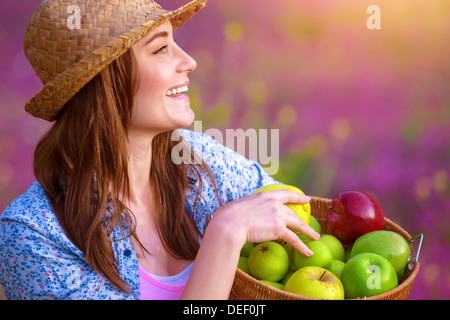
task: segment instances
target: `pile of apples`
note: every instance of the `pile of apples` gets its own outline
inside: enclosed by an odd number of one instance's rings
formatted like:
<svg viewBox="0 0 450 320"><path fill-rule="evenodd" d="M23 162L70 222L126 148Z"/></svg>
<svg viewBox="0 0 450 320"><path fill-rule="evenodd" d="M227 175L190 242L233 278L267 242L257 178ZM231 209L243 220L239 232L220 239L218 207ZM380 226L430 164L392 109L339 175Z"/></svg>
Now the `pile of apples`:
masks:
<svg viewBox="0 0 450 320"><path fill-rule="evenodd" d="M297 234L314 254L308 258L283 241L269 241L256 244L248 243L243 246L239 260L238 268L262 282L281 290L312 298L325 299L350 299L368 297L386 292L396 287L401 280L410 255L410 248L407 242L401 235L384 229L384 214L379 204L367 193L360 191L342 191L333 198L328 209L323 230L316 218L310 214L311 210L310 204L300 205L286 204L301 218L322 236L319 240L312 240L301 234ZM260 188L254 193L284 188L304 194L300 189L289 185L275 184Z"/></svg>

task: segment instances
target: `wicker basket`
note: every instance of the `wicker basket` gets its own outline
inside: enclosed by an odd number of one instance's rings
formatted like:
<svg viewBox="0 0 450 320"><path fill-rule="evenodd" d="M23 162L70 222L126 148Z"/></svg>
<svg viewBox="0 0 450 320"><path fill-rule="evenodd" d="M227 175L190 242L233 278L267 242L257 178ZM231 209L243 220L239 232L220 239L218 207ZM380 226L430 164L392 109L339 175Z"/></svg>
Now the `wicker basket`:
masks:
<svg viewBox="0 0 450 320"><path fill-rule="evenodd" d="M263 283L237 268L234 282L229 297L230 300L318 300L315 299L283 291ZM405 269L404 275L400 281L398 286L391 290L384 293L368 297L360 298L364 300L405 300L409 294L420 266L418 259L418 251L415 260L410 260ZM316 217L323 230L325 230L325 221L327 209L331 201L330 199L315 197L311 197L311 214ZM389 219L385 218L385 229L396 232L401 235L412 245L413 239L409 233Z"/></svg>

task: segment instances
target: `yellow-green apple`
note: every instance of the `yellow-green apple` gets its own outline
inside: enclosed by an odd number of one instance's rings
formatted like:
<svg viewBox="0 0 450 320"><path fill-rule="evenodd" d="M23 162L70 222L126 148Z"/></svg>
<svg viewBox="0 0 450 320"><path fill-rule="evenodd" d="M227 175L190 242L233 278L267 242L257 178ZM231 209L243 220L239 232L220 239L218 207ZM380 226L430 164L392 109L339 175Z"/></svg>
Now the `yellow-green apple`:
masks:
<svg viewBox="0 0 450 320"><path fill-rule="evenodd" d="M375 253L361 253L350 258L345 265L340 278L344 287L346 298L350 299L367 297L383 293L395 288L398 284L397 276L394 268L390 262L387 259L380 255Z"/></svg>
<svg viewBox="0 0 450 320"><path fill-rule="evenodd" d="M259 280L262 282L275 288L282 290L284 290L284 285L278 282L271 281L265 280Z"/></svg>
<svg viewBox="0 0 450 320"><path fill-rule="evenodd" d="M334 260L339 260L344 261L345 257L345 251L343 246L339 239L332 235L327 234L323 234L319 240L320 241L324 243L330 250L332 254Z"/></svg>
<svg viewBox="0 0 450 320"><path fill-rule="evenodd" d="M240 252L240 256L247 257L247 259L249 255L253 248L254 248L255 244L253 243L247 243L243 245Z"/></svg>
<svg viewBox="0 0 450 320"><path fill-rule="evenodd" d="M313 255L308 257L296 250L293 250L293 259L295 267L297 270L303 267L308 266L315 266L322 267L326 269L330 266L333 257L331 252L327 245L322 242L318 240L310 241L305 244L313 253Z"/></svg>
<svg viewBox="0 0 450 320"><path fill-rule="evenodd" d="M339 260L332 260L332 261L328 270L334 274L339 278L341 277L342 271L345 265L345 264L343 261Z"/></svg>
<svg viewBox="0 0 450 320"><path fill-rule="evenodd" d="M340 192L334 196L327 210L326 221L327 232L337 237L340 241L351 245L358 237L369 232L384 229L384 214L381 207L375 199L366 192L349 190Z"/></svg>
<svg viewBox="0 0 450 320"><path fill-rule="evenodd" d="M248 266L248 258L246 257L240 256L238 262L238 268L244 272L250 275L251 275L251 273Z"/></svg>
<svg viewBox="0 0 450 320"><path fill-rule="evenodd" d="M310 219L311 208L310 203L303 204L289 203L285 204L291 209L304 221L309 225ZM299 193L304 195L304 192L298 188L294 186L283 184L270 184L259 188L252 193L255 194L264 191L271 191L276 190L285 189Z"/></svg>
<svg viewBox="0 0 450 320"><path fill-rule="evenodd" d="M355 242L352 248L351 257L364 252L371 252L376 253L386 258L393 266L396 272L398 281L400 281L403 275L410 253L410 248L407 241L399 234L392 231L384 230L374 231L361 236Z"/></svg>
<svg viewBox="0 0 450 320"><path fill-rule="evenodd" d="M267 280L277 282L281 280L286 274L289 268L289 258L287 253L283 246L274 241L267 241L258 244L251 252L248 259L248 266L252 276L260 280Z"/></svg>
<svg viewBox="0 0 450 320"><path fill-rule="evenodd" d="M323 268L314 266L307 266L296 271L288 280L284 288L285 291L293 293L312 298L333 300L344 299L345 295L343 286L338 277L329 271Z"/></svg>
<svg viewBox="0 0 450 320"><path fill-rule="evenodd" d="M318 221L314 216L310 215L310 219L309 226L318 233L320 234L322 233L322 229L320 224ZM302 234L298 232L296 232L301 240L304 242L309 241L311 241L311 239L305 235Z"/></svg>
<svg viewBox="0 0 450 320"><path fill-rule="evenodd" d="M296 270L292 270L290 269L283 278L283 279L279 281L281 284L285 285L289 279Z"/></svg>

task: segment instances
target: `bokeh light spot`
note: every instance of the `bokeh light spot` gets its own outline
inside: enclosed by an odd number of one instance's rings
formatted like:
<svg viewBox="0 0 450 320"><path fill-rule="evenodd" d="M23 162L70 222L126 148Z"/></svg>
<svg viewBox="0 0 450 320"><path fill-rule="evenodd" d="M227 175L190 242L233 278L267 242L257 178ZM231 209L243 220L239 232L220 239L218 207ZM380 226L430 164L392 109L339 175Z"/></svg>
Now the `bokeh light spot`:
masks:
<svg viewBox="0 0 450 320"><path fill-rule="evenodd" d="M434 188L439 192L444 192L447 186L448 180L447 172L444 170L438 170L433 176L433 180Z"/></svg>
<svg viewBox="0 0 450 320"><path fill-rule="evenodd" d="M224 30L223 30L225 38L231 41L236 41L242 38L244 28L243 28L242 24L236 21L228 21L224 26Z"/></svg>
<svg viewBox="0 0 450 320"><path fill-rule="evenodd" d="M335 118L332 122L330 126L330 132L332 136L333 137L339 140L345 140L350 134L351 129L350 124L350 123L346 118L340 117L339 118Z"/></svg>
<svg viewBox="0 0 450 320"><path fill-rule="evenodd" d="M293 106L288 104L281 106L278 111L278 122L283 125L287 126L291 126L292 125L296 122L297 118L297 112Z"/></svg>
<svg viewBox="0 0 450 320"><path fill-rule="evenodd" d="M432 183L430 179L427 177L423 177L419 179L418 179L415 184L415 190L416 194L419 199L425 199L430 195L432 187Z"/></svg>

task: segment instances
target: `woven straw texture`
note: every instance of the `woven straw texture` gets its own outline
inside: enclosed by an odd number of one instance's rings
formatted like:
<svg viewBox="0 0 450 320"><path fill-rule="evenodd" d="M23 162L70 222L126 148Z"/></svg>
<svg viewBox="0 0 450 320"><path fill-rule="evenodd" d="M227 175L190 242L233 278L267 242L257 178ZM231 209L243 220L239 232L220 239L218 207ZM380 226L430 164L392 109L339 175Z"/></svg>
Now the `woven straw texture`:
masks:
<svg viewBox="0 0 450 320"><path fill-rule="evenodd" d="M239 269L237 269L234 282L229 297L230 300L318 300L280 290L271 286L265 284L252 277ZM412 272L407 267L404 274L397 287L391 290L381 294L362 298L356 300L404 300L408 297L416 276L419 270L420 264L417 262ZM319 222L323 230L326 230L325 220L327 209L332 199L315 197L311 197L311 213ZM412 240L409 233L389 219L385 218L385 229L396 232L404 237L408 241Z"/></svg>
<svg viewBox="0 0 450 320"><path fill-rule="evenodd" d="M160 25L167 21L171 21L174 31L178 28L198 11L205 6L206 0L195 0L176 10L171 12L165 10L158 4L152 0L97 0L93 1L79 0L47 0L42 2L31 18L26 30L24 38L24 52L44 86L25 106L25 110L35 116L49 121L53 121L64 104L107 65ZM74 14L79 14L81 26L72 28L70 22Z"/></svg>

